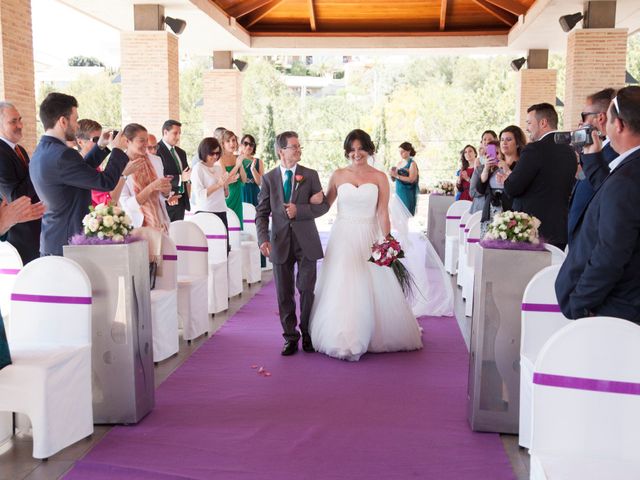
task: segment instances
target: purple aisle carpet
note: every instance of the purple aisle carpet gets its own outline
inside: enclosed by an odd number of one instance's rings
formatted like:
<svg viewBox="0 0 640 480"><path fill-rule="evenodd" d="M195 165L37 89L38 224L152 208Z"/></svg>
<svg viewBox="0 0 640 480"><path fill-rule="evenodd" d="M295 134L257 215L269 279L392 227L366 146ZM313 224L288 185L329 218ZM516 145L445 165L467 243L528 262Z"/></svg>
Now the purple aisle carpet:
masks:
<svg viewBox="0 0 640 480"><path fill-rule="evenodd" d="M273 283L268 284L156 390L156 409L136 426L116 427L66 475L66 479L398 479L510 479L515 478L498 435L470 432L466 417L467 352L455 318L423 317L425 349L415 352L365 355L358 363L339 361L320 354L299 353L289 358L278 354L282 345Z"/></svg>

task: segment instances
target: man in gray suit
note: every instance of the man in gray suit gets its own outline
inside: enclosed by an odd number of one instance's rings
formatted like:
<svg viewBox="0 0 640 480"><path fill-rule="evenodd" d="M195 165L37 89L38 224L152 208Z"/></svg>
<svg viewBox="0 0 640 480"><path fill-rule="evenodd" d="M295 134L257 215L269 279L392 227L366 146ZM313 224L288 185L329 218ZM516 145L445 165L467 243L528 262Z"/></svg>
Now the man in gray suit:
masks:
<svg viewBox="0 0 640 480"><path fill-rule="evenodd" d="M322 193L322 188L317 171L298 165L301 157L301 149L297 133L290 131L277 135L275 148L281 163L263 176L256 216L256 225L261 253L272 260L281 322L285 341L281 355L293 355L298 349L298 341L300 334L297 329L296 309L294 286L297 286L300 296L300 328L302 335L302 344L305 352L314 352L309 331L309 319L314 299L314 291L316 279L316 261L323 257L323 250L315 223L315 218L322 216L330 209ZM321 204L311 204L310 199L315 195L323 199ZM272 218L272 226L270 238L268 232L270 214ZM294 267L297 262L298 269L297 277L294 284Z"/></svg>

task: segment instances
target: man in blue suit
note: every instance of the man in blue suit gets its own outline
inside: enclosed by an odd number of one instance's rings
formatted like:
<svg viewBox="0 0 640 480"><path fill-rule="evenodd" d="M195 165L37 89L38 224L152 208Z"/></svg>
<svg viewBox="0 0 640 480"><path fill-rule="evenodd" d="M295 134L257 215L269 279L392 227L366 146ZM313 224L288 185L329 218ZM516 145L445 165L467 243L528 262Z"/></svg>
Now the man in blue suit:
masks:
<svg viewBox="0 0 640 480"><path fill-rule="evenodd" d="M607 111L612 99L615 97L616 90L612 88L607 88L591 95L587 97L585 107L581 114L581 126L591 125L593 127L604 135L606 131L607 118ZM574 232L576 228L578 220L582 215L588 204L595 192L596 185L592 185L584 173L584 170L581 170L571 196L568 218L568 244L570 248L574 238ZM608 138L603 141L603 162L601 166L602 173L597 180L601 181L609 172L608 163L615 159L618 155L612 147ZM580 165L583 166L584 160L582 154L580 157Z"/></svg>
<svg viewBox="0 0 640 480"><path fill-rule="evenodd" d="M111 135L104 135L84 159L75 149L67 147L66 141L75 140L78 127L77 100L71 96L55 92L49 94L40 106L39 115L45 130L30 162L30 173L33 184L39 197L46 205L46 211L43 218L40 246L40 255L62 255L64 246L72 236L83 231L82 220L91 204L91 190L110 191L114 189L128 161L120 143L124 141L119 134L111 143L122 148L114 148L104 172L95 170L110 152L106 147Z"/></svg>
<svg viewBox="0 0 640 480"><path fill-rule="evenodd" d="M601 141L597 132L593 132L594 145L585 147L584 158L584 168L586 176L595 188L595 192L585 211L577 220L573 243L557 277L555 287L561 310L566 317L574 319L596 315L617 317L640 323L640 210L637 205L640 194L640 87L627 87L620 90L609 106L606 130L613 149L621 154L609 163L610 173L602 180L602 165L604 159Z"/></svg>

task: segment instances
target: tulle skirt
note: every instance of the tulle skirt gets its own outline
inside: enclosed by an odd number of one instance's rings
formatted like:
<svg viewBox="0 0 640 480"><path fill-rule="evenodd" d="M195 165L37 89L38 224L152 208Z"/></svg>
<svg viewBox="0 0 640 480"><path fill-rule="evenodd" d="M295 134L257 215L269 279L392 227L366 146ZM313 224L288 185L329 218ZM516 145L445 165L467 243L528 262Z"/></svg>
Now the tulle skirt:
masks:
<svg viewBox="0 0 640 480"><path fill-rule="evenodd" d="M420 349L422 345L421 330L393 272L389 267L380 267L368 261L373 243L382 237L376 219L347 218L338 216L333 226L316 287L315 299L310 322L310 332L315 349L330 356L355 362L366 352L388 352Z"/></svg>

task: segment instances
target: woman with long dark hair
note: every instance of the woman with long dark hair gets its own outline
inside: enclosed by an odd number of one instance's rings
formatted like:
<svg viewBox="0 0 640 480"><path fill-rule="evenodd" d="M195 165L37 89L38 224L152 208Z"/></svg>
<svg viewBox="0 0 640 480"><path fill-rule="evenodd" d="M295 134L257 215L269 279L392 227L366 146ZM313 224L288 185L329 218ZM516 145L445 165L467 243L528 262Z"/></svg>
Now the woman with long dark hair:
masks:
<svg viewBox="0 0 640 480"><path fill-rule="evenodd" d="M418 168L414 159L416 151L410 142L404 142L398 146L401 159L396 166L390 170L389 175L396 184L396 195L402 202L412 215L415 215L417 200L419 176Z"/></svg>
<svg viewBox="0 0 640 480"><path fill-rule="evenodd" d="M473 174L474 166L477 155L477 150L471 145L467 145L461 150L460 164L460 168L456 173L457 178L456 185L458 191L454 200L465 200L472 201L469 190L471 178Z"/></svg>

